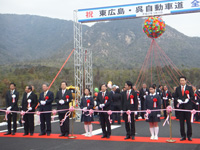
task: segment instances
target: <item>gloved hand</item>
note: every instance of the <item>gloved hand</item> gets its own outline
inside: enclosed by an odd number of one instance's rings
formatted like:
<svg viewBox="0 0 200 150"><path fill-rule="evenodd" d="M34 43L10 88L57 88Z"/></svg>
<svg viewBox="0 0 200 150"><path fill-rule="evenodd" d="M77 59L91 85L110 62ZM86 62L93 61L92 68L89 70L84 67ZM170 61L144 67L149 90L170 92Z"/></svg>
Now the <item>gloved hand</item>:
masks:
<svg viewBox="0 0 200 150"><path fill-rule="evenodd" d="M142 96L145 98L143 99L146 99L146 95Z"/></svg>
<svg viewBox="0 0 200 150"><path fill-rule="evenodd" d="M135 115L137 115L137 112L134 112Z"/></svg>
<svg viewBox="0 0 200 150"><path fill-rule="evenodd" d="M158 114L157 113L157 117L160 117L162 115Z"/></svg>
<svg viewBox="0 0 200 150"><path fill-rule="evenodd" d="M95 110L98 110L98 106L97 107L96 105Z"/></svg>
<svg viewBox="0 0 200 150"><path fill-rule="evenodd" d="M196 104L197 105L199 105L198 101Z"/></svg>
<svg viewBox="0 0 200 150"><path fill-rule="evenodd" d="M46 103L46 101L40 101L41 105L45 105Z"/></svg>
<svg viewBox="0 0 200 150"><path fill-rule="evenodd" d="M163 97L164 100L167 100L167 97Z"/></svg>
<svg viewBox="0 0 200 150"><path fill-rule="evenodd" d="M12 107L10 106L6 109L9 111L10 111Z"/></svg>
<svg viewBox="0 0 200 150"><path fill-rule="evenodd" d="M98 105L97 104L96 100L95 102L94 100L94 106Z"/></svg>
<svg viewBox="0 0 200 150"><path fill-rule="evenodd" d="M64 100L60 99L62 100L59 100L59 104L63 105L64 104Z"/></svg>
<svg viewBox="0 0 200 150"><path fill-rule="evenodd" d="M83 112L86 112L87 111L87 107L84 107L83 110Z"/></svg>
<svg viewBox="0 0 200 150"><path fill-rule="evenodd" d="M176 101L180 104L182 104L184 102L180 99L179 99Z"/></svg>
<svg viewBox="0 0 200 150"><path fill-rule="evenodd" d="M184 103L188 103L189 101L188 97L187 100L186 98Z"/></svg>
<svg viewBox="0 0 200 150"><path fill-rule="evenodd" d="M30 103L31 103L31 99L28 99L27 102Z"/></svg>
<svg viewBox="0 0 200 150"><path fill-rule="evenodd" d="M31 111L32 109L32 107L30 107L29 106L28 111Z"/></svg>

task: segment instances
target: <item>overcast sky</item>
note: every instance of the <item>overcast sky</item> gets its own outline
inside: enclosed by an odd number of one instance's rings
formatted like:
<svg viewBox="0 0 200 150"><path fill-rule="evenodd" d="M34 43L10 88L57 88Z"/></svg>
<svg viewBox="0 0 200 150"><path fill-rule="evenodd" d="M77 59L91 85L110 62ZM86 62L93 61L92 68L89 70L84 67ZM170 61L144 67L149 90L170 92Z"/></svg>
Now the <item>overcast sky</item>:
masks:
<svg viewBox="0 0 200 150"><path fill-rule="evenodd" d="M131 4L140 2L159 1L157 0L0 0L0 13L5 14L26 14L44 16L68 20L73 20L73 10L87 8L89 8L107 6L111 6L125 4ZM189 36L196 36L200 37L200 13L194 13L192 14L183 14L179 15L163 16L163 20L169 25L181 32Z"/></svg>

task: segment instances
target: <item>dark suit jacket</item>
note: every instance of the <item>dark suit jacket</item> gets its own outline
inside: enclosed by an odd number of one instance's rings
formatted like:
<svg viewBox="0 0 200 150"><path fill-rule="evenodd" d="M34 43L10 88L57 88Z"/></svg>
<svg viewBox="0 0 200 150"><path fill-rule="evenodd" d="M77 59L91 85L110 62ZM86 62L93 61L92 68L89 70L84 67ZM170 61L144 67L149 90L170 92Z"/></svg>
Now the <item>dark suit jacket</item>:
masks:
<svg viewBox="0 0 200 150"><path fill-rule="evenodd" d="M69 104L72 100L72 98L73 100L71 91L66 89L66 90L63 96L62 95L62 90L59 90L56 95L55 101L57 104L57 110L65 109L69 109ZM60 100L63 99L64 100L64 104L63 105L59 104L59 100ZM69 100L67 102L66 96L68 95L69 96ZM61 113L66 113L66 111L61 111L63 112L58 112Z"/></svg>
<svg viewBox="0 0 200 150"><path fill-rule="evenodd" d="M31 103L30 107L32 107L32 110L28 112L34 112L35 110L35 108L37 104L37 97L34 92L31 93L27 99L27 93L25 92L23 96L22 103L22 109L23 111L27 111L28 109L27 110L28 105L28 101L27 103L28 99L31 99Z"/></svg>
<svg viewBox="0 0 200 150"><path fill-rule="evenodd" d="M45 105L41 105L40 103L40 106L39 111L51 111L52 109L52 103L54 99L54 95L53 92L49 91L47 91L49 92L45 95L49 97L49 98L50 99L46 100L46 104ZM43 91L40 95L39 99L39 103L41 101L43 101L45 100L44 96L44 93Z"/></svg>
<svg viewBox="0 0 200 150"><path fill-rule="evenodd" d="M178 107L181 109L185 109L192 110L193 107L192 100L194 100L194 94L193 90L191 86L186 85L185 90L185 91L188 90L189 92L190 97L189 102L185 104L182 104ZM184 91L184 96L182 96L181 86L180 86L176 88L175 95L174 96L175 100L181 99L184 103L185 99L187 99L187 96Z"/></svg>
<svg viewBox="0 0 200 150"><path fill-rule="evenodd" d="M122 101L123 109L124 111L131 110L131 111L138 110L138 102L137 93L132 90L131 90L128 100L127 99L127 91L124 91L122 94ZM133 101L134 99L134 104L131 104L130 94L131 95L132 95L134 96Z"/></svg>
<svg viewBox="0 0 200 150"><path fill-rule="evenodd" d="M167 93L164 91L162 93L162 97L161 95L162 100L162 104L168 106L169 104L169 98L170 100L172 97L171 93L168 89ZM162 98L167 96L166 95L168 93L168 97L167 97L168 99L166 100L165 100Z"/></svg>
<svg viewBox="0 0 200 150"><path fill-rule="evenodd" d="M144 88L142 88L139 93L139 97L142 103L145 101L144 96L144 94L145 96L147 91L149 95L149 90L147 88L145 93L143 89Z"/></svg>
<svg viewBox="0 0 200 150"><path fill-rule="evenodd" d="M100 104L105 104L105 107L104 105L103 110L111 110L111 98L108 92L106 91L104 98L102 96L102 92L99 92L97 98L96 102L97 100L97 105L99 109L100 110L102 109L100 108L99 107ZM105 102L105 97L108 96L108 98L107 103L103 103Z"/></svg>
<svg viewBox="0 0 200 150"><path fill-rule="evenodd" d="M11 110L14 111L18 111L18 105L17 102L18 104L19 93L15 90L13 94L16 95L14 104L12 101L12 96L10 91L11 90L7 91L6 96L6 107L12 106L10 107L12 107Z"/></svg>

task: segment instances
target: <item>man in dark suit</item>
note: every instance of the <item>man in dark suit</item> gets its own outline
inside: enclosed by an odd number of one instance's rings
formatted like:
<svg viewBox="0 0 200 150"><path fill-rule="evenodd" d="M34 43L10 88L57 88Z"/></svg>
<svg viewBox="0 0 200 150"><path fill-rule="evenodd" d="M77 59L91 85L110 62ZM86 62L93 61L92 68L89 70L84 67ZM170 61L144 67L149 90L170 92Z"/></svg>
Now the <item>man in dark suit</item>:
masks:
<svg viewBox="0 0 200 150"><path fill-rule="evenodd" d="M30 86L26 86L25 92L26 91L23 96L22 103L22 111L29 112L35 112L35 108L37 104L37 98L34 93L33 91L32 93L32 86L28 85ZM25 120L24 127L24 135L22 136L25 136L29 134L30 131L30 135L33 136L34 130L34 114L32 113L30 114L25 114L23 117L24 122Z"/></svg>
<svg viewBox="0 0 200 150"><path fill-rule="evenodd" d="M141 86L143 86L140 91L139 93L139 97L141 102L141 110L144 110L144 106L147 94L148 96L149 94L149 89L148 91L147 86L144 82L143 85ZM144 120L144 112L141 112L141 115Z"/></svg>
<svg viewBox="0 0 200 150"><path fill-rule="evenodd" d="M106 84L102 84L101 87L101 92L98 93L97 100L97 106L99 106L95 108L98 108L100 110L111 110L110 103L111 105L111 99L109 93L107 91L107 86ZM100 118L101 126L103 133L103 134L102 138L110 138L111 132L111 126L110 121L109 121L107 112L102 112L100 113L99 114ZM107 125L107 129L106 131L106 127Z"/></svg>
<svg viewBox="0 0 200 150"><path fill-rule="evenodd" d="M62 82L61 83L61 90L60 90L57 92L55 100L57 104L57 110L68 109L69 109L69 104L72 100L72 95L71 91L66 89L67 85L68 84L64 81ZM63 136L68 137L69 133L69 117L67 117L67 118L63 124L64 125L60 126L61 133L60 137L61 137ZM59 116L59 119L60 121L64 118L67 111L68 110L64 111L58 112Z"/></svg>
<svg viewBox="0 0 200 150"><path fill-rule="evenodd" d="M8 111L18 111L18 104L17 104L18 102L19 94L16 90L16 84L14 83L10 83L10 89L11 90L7 91L6 96L6 106ZM8 121L8 129L7 133L3 134L6 135L12 134L11 133L11 117L13 120L13 131L12 135L16 135L15 134L17 130L17 122L16 124L17 118L17 113L9 113L7 116L8 119L7 123Z"/></svg>
<svg viewBox="0 0 200 150"><path fill-rule="evenodd" d="M132 90L132 83L129 81L128 80L125 84L125 86L126 90L122 93L122 101L123 111L128 111L128 110L133 111L138 110L138 104L137 93ZM125 125L126 131L127 132L126 135L125 139L130 139L132 136L132 140L136 139L135 138L135 117L134 117L136 113L132 113L130 114L131 118L131 123L128 122L128 116L126 112L124 114Z"/></svg>
<svg viewBox="0 0 200 150"><path fill-rule="evenodd" d="M163 109L164 109L168 108L166 107L169 106L169 99L173 98L172 97L171 93L168 89L166 85L164 87L164 91L162 93L161 99L162 98ZM164 115L165 119L167 118L167 114L165 109L164 111Z"/></svg>
<svg viewBox="0 0 200 150"><path fill-rule="evenodd" d="M43 91L40 95L39 100L40 106L39 111L43 112L44 111L52 111L52 103L54 99L54 95L53 92L49 91L48 84L43 84L42 87ZM47 134L47 136L50 136L51 132L51 113L41 113L40 116L41 125L40 123L41 130L41 134L40 132L39 136ZM46 131L45 125L46 123L47 129Z"/></svg>
<svg viewBox="0 0 200 150"><path fill-rule="evenodd" d="M194 98L194 93L191 86L188 86L186 83L186 77L182 76L178 79L180 79L180 83L182 85L176 88L175 96L175 100L176 98L180 109L192 110L193 104L192 106L192 101ZM181 111L179 112L180 128L181 136L182 138L180 139L181 141L186 140L185 126L184 124L186 119L187 129L187 136L189 141L192 141L192 137L191 139L192 133L192 128L190 118L191 120L191 112L185 112ZM190 94L187 94L188 93Z"/></svg>
<svg viewBox="0 0 200 150"><path fill-rule="evenodd" d="M118 87L115 91L115 93L112 98L113 104L113 111L120 111L122 108L121 109L122 105L122 95L120 94L120 90ZM120 123L121 125L121 120L120 113L113 113L113 120L112 124L114 124L114 121L117 120L119 125Z"/></svg>

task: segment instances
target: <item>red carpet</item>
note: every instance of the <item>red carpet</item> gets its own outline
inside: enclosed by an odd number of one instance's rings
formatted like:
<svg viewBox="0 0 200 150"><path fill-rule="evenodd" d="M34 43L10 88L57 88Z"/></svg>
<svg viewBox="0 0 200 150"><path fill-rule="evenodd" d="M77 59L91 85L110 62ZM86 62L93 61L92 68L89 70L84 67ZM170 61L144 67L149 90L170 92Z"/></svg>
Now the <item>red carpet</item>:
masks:
<svg viewBox="0 0 200 150"><path fill-rule="evenodd" d="M111 136L110 139L103 138L102 140L101 135L97 135L90 137L86 137L83 135L75 135L73 136L77 136L76 140L92 140L109 141L116 141L133 142L143 142L160 143L166 143L166 139L167 140L170 138L162 137L158 137L160 138L156 141L157 140L150 140L150 137L137 137L136 135L135 140L128 139L130 140L124 140L124 137L126 136ZM23 133L16 133L16 135L7 135L5 136L4 133L0 133L0 137L6 137L21 138L37 138L54 139L69 139L65 137L59 137L59 134L51 134L51 136L37 136L40 134L36 133L32 136L23 136ZM198 138L193 138L193 141L187 141L189 140L184 141L180 141L180 138L172 138L177 141L174 143L191 144L200 144L200 139Z"/></svg>

